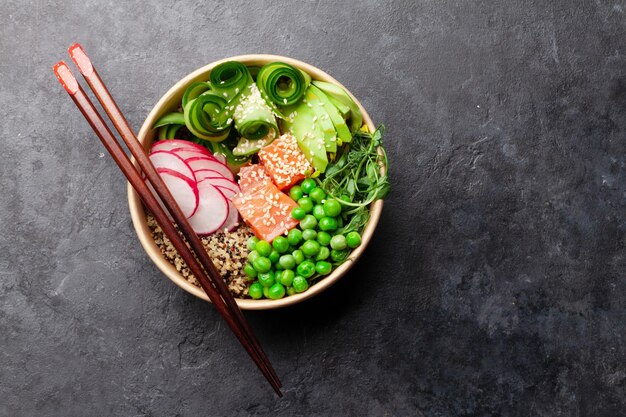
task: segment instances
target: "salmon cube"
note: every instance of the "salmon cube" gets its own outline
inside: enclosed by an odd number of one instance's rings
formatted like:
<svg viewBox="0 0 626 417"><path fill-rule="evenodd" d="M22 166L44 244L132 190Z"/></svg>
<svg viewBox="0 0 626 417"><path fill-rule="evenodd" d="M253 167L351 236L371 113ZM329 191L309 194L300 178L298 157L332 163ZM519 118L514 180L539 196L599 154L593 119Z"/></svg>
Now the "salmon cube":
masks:
<svg viewBox="0 0 626 417"><path fill-rule="evenodd" d="M253 164L251 165L241 167L239 174L239 186L242 192L245 193L260 184L263 185L272 180L263 166L258 164Z"/></svg>
<svg viewBox="0 0 626 417"><path fill-rule="evenodd" d="M270 144L262 148L258 153L259 158L264 165L267 172L278 188L282 190L290 187L304 179L307 173L309 174L313 172L313 168L299 148L296 140L294 136L290 134L284 134Z"/></svg>
<svg viewBox="0 0 626 417"><path fill-rule="evenodd" d="M278 236L287 232L296 226L299 222L291 217L291 211L298 205L291 198L279 190L272 182L269 181L264 184L257 184L256 187L237 195L232 201L244 220L251 228L256 236L261 239L271 242Z"/></svg>

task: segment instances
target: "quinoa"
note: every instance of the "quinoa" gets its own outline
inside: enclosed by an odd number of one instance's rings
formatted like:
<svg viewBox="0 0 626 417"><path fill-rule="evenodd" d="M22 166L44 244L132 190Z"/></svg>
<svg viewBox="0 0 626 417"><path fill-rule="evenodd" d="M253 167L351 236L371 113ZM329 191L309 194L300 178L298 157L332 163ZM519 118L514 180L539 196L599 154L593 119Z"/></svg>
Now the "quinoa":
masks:
<svg viewBox="0 0 626 417"><path fill-rule="evenodd" d="M232 232L224 231L217 232L209 236L201 237L202 244L227 284L230 291L235 297L248 298L248 288L251 282L247 280L243 269L249 253L247 246L247 240L254 235L246 224L240 224ZM156 221L151 213L147 213L147 223L151 231L154 240L166 260L170 262L185 279L194 285L201 286L186 264Z"/></svg>

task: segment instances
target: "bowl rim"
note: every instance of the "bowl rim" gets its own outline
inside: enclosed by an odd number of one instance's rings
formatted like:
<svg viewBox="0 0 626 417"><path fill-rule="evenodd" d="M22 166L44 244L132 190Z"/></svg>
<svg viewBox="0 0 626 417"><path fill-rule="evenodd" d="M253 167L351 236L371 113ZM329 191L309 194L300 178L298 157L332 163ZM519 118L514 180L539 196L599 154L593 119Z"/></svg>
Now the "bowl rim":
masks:
<svg viewBox="0 0 626 417"><path fill-rule="evenodd" d="M278 55L264 54L248 54L229 57L215 61L193 71L178 81L163 95L152 109L144 121L137 137L147 151L154 136L152 126L168 109L172 102L177 96L181 96L187 86L193 82L206 77L215 66L227 61L238 61L248 65L256 65L268 62L281 61L306 71L315 80L328 81L341 87L351 96L362 112L364 122L370 131L375 131L375 125L366 110L351 92L337 80L317 67L296 59ZM362 242L360 246L352 251L347 260L326 277L321 278L306 291L276 300L256 300L235 298L239 307L244 310L263 310L279 308L293 305L315 296L331 286L343 277L364 252L369 243L378 224L383 206L383 200L376 200L370 207L370 218L362 234ZM133 225L142 246L156 267L179 287L191 294L206 301L210 301L203 289L186 280L162 254L154 241L146 220L146 215L142 202L129 182L127 188L128 202ZM133 158L133 163L137 165Z"/></svg>

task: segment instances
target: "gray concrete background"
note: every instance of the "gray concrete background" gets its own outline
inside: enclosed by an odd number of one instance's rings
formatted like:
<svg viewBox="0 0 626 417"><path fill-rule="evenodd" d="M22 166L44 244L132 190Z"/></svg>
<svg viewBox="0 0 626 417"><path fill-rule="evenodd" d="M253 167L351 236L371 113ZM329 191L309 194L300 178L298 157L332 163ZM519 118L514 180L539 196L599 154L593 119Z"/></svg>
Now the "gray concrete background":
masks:
<svg viewBox="0 0 626 417"><path fill-rule="evenodd" d="M626 261L625 250L626 30L625 1L374 1L172 2L4 1L0 4L0 137L2 142L0 214L0 416L212 416L283 415L306 416L619 416L626 405ZM362 261L335 288L293 309L247 314L283 380L286 397L277 399L212 307L180 291L153 266L138 244L127 210L125 181L56 80L50 68L76 40L84 45L134 127L138 129L153 104L178 78L213 60L244 53L262 52L288 55L317 65L344 83L361 100L377 123L386 123L393 187L377 232Z"/></svg>

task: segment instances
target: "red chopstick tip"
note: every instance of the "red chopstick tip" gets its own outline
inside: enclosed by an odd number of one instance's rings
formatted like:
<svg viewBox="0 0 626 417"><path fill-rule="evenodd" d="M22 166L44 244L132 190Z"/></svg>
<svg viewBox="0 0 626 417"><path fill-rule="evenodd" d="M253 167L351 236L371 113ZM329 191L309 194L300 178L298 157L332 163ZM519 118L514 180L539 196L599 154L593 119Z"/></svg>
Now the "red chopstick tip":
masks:
<svg viewBox="0 0 626 417"><path fill-rule="evenodd" d="M77 66L79 70L84 76L88 76L92 74L94 70L91 62L89 58L79 43L75 43L67 49L72 59Z"/></svg>
<svg viewBox="0 0 626 417"><path fill-rule="evenodd" d="M59 61L53 66L53 70L57 78L66 91L71 95L73 95L77 93L79 89L79 86L77 81L64 61Z"/></svg>

